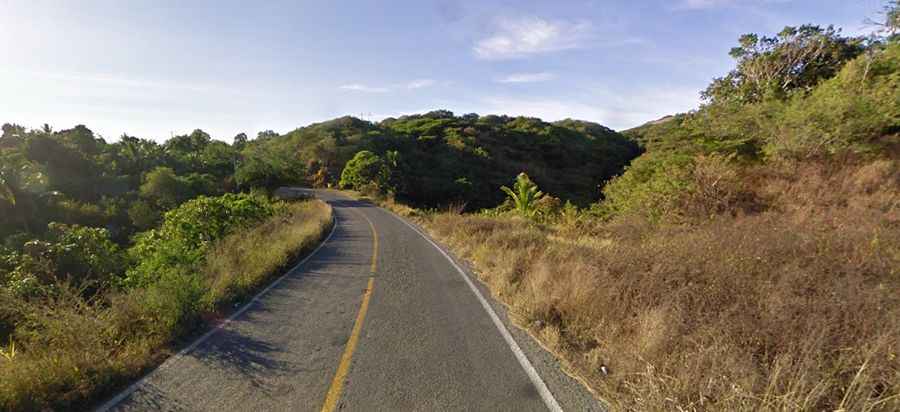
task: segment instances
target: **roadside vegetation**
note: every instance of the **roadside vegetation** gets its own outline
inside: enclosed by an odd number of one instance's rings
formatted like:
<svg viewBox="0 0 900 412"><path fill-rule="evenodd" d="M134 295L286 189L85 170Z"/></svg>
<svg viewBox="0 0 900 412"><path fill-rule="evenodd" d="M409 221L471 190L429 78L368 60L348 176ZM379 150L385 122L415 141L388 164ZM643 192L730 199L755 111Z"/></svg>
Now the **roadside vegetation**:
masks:
<svg viewBox="0 0 900 412"><path fill-rule="evenodd" d="M307 183L314 187L342 187L374 194L389 194L399 201L418 207L431 208L453 203L465 205L468 210L492 207L503 200L503 194L496 189L524 169L546 189L584 207L599 199L598 185L618 174L627 163L642 152L638 145L620 134L598 124L573 120L548 123L535 118L469 114L457 115L444 109L423 114L386 119L378 123L370 123L349 116L297 129L284 135L260 140L257 144L259 151L295 154L293 170L303 171Z"/></svg>
<svg viewBox="0 0 900 412"><path fill-rule="evenodd" d="M169 351L242 300L322 239L332 222L330 207L317 201L286 203L272 200L266 193L284 184L355 189L418 221L473 264L481 278L527 329L615 410L900 410L900 55L898 2L891 0L885 10L879 36L846 37L836 28L811 25L788 27L773 36L745 34L731 52L736 68L711 82L700 108L618 133L598 124L574 120L549 123L534 118L452 113L442 110L372 123L349 116L303 127L282 135L269 131L223 143L200 130L159 143L127 135L110 144L82 125L63 131L4 124L0 138L0 410L83 409L161 361Z"/></svg>
<svg viewBox="0 0 900 412"><path fill-rule="evenodd" d="M897 2L889 3L881 37L857 38L842 36L837 28L813 26L789 27L774 36L745 35L731 52L737 68L711 83L698 110L667 117L624 133L646 151L602 189L602 199L585 208L562 200L564 196L523 173L500 192L508 196L499 206L466 214L450 203L443 209L412 209L376 192L385 205L415 219L473 265L481 279L510 307L515 318L614 410L825 410L884 411L900 409L900 78L900 44L897 37Z"/></svg>
<svg viewBox="0 0 900 412"><path fill-rule="evenodd" d="M4 333L3 358L0 363L0 410L84 409L99 396L137 377L162 360L173 346L205 324L226 315L234 303L243 301L258 288L283 271L301 254L310 251L324 236L332 223L330 207L319 201L276 203L261 195L230 194L220 197L199 197L166 213L161 227L142 234L133 246L122 250L109 240L105 230L76 227L54 227L56 239L44 244L28 243L24 253L8 255L7 262L14 266L8 286L0 290L0 325Z"/></svg>

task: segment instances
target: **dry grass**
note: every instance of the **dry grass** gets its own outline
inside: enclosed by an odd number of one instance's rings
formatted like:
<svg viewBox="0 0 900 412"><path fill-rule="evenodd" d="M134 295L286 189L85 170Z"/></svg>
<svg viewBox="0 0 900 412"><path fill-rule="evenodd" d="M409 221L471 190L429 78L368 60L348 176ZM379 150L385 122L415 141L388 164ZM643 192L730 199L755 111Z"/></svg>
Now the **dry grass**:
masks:
<svg viewBox="0 0 900 412"><path fill-rule="evenodd" d="M482 278L498 296L525 319L525 326L547 346L558 353L615 410L900 410L900 218L900 181L896 159L834 165L827 162L782 165L781 169L753 170L748 188L766 205L764 212L728 214L680 226L656 226L637 219L563 227L538 226L521 220L439 214L423 222L433 234L474 263ZM609 375L599 372L606 365Z"/></svg>
<svg viewBox="0 0 900 412"><path fill-rule="evenodd" d="M314 201L287 205L285 212L255 227L224 239L211 250L199 281L205 286L204 303L182 301L185 296L179 296L179 282L107 295L95 301L85 301L78 292L63 285L57 297L41 300L25 300L0 292L0 318L15 319L16 327L13 336L16 348L14 356L8 356L9 343L2 341L4 356L0 356L0 410L72 410L84 409L162 361L168 353L172 340L179 337L171 321L174 312L202 311L187 315L215 317L210 311L250 294L302 253L310 250L323 238L331 224L332 209L323 202Z"/></svg>
<svg viewBox="0 0 900 412"><path fill-rule="evenodd" d="M288 206L286 211L249 230L234 234L223 239L214 246L207 255L207 261L203 270L208 290L205 300L211 304L226 304L247 297L250 292L274 274L280 273L284 269L300 255L309 252L318 244L332 224L332 208L325 203L320 201L294 203Z"/></svg>

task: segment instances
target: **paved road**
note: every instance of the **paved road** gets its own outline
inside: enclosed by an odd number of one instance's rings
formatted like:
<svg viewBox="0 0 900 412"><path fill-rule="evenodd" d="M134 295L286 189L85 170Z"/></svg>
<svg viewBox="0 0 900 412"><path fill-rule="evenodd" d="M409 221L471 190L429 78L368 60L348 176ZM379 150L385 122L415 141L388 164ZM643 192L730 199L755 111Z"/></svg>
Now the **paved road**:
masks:
<svg viewBox="0 0 900 412"><path fill-rule="evenodd" d="M492 301L484 288L457 270L458 266L413 226L385 210L326 191L315 192L334 207L337 224L321 248L223 325L163 364L138 383L99 408L112 410L259 411L277 410L292 411L343 410L353 411L462 410L480 411L600 410L599 406L582 387L560 371L555 359L535 345L525 334L509 325L504 308Z"/></svg>

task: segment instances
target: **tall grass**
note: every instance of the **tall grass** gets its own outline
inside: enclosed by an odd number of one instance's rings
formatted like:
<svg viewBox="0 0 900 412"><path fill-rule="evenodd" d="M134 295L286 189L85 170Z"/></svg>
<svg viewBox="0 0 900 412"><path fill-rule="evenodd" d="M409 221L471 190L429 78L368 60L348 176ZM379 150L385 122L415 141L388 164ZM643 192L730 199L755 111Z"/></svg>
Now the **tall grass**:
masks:
<svg viewBox="0 0 900 412"><path fill-rule="evenodd" d="M204 298L212 307L245 298L259 285L275 274L286 268L300 254L308 252L317 245L333 221L331 207L320 201L290 204L285 212L268 220L248 231L234 234L225 238L212 248L207 255L204 276L208 283L208 292Z"/></svg>
<svg viewBox="0 0 900 412"><path fill-rule="evenodd" d="M226 237L212 247L198 276L173 277L146 288L108 293L87 302L76 289L62 285L59 294L49 299L27 300L0 292L0 319L12 320L16 326L11 339L16 348L15 355L0 357L0 410L84 409L162 361L172 348L172 341L193 331L176 329L179 322L171 321L184 316L213 318L218 309L251 293L291 263L299 254L307 252L323 238L332 222L332 209L322 201L313 201L287 205L282 212L258 225Z"/></svg>
<svg viewBox="0 0 900 412"><path fill-rule="evenodd" d="M432 233L475 264L480 276L499 298L520 315L524 327L563 359L614 410L900 410L900 195L900 170L897 160L883 159L853 164L809 162L749 171L753 175L740 177L764 206L756 212L717 215L678 225L660 225L636 216L605 223L545 226L523 220L439 213L423 222Z"/></svg>

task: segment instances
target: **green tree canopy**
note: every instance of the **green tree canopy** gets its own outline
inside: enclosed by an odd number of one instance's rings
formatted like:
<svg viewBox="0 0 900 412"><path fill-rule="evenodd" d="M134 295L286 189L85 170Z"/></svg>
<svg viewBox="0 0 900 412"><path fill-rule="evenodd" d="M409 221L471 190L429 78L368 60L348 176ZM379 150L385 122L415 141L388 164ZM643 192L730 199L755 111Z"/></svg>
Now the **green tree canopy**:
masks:
<svg viewBox="0 0 900 412"><path fill-rule="evenodd" d="M370 184L374 184L381 190L386 191L391 189L389 185L390 175L390 170L384 159L372 152L367 150L363 150L358 152L346 165L341 173L340 186L344 188L361 189Z"/></svg>
<svg viewBox="0 0 900 412"><path fill-rule="evenodd" d="M737 67L725 76L714 80L702 94L705 100L712 103L735 101L741 103L757 102L767 98L783 98L796 90L807 91L824 79L833 77L844 64L864 51L863 39L842 37L839 30L831 26L825 28L815 25L803 25L798 27L787 26L775 36L762 36L755 34L746 34L740 37L738 46L733 48L729 54L737 61Z"/></svg>
<svg viewBox="0 0 900 412"><path fill-rule="evenodd" d="M147 199L164 208L169 209L174 207L190 196L189 184L185 180L177 175L174 170L168 167L159 167L147 173L142 185L140 187L140 196Z"/></svg>

